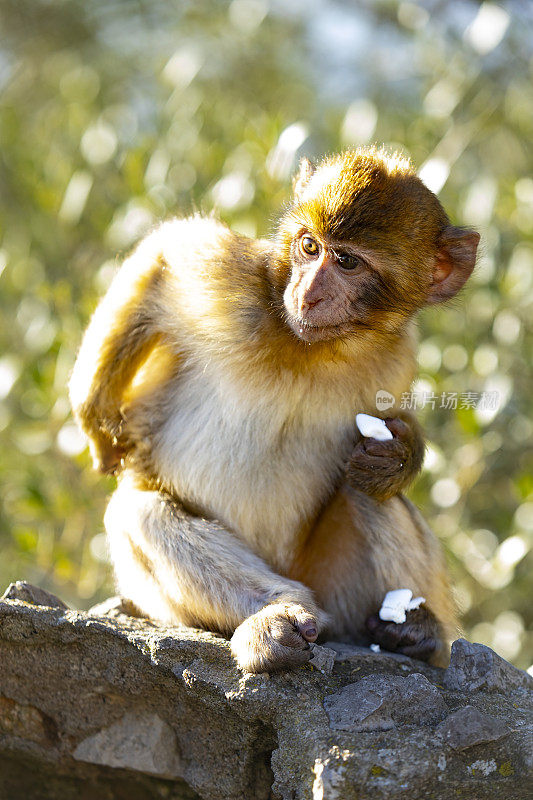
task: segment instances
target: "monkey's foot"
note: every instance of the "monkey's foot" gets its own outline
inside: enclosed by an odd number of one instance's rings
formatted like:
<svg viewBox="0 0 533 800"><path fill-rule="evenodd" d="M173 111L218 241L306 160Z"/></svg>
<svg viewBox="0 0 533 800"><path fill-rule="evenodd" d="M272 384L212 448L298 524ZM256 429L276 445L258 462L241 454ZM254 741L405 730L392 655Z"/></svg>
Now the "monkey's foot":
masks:
<svg viewBox="0 0 533 800"><path fill-rule="evenodd" d="M318 635L317 617L298 604L297 603L272 603L245 620L235 631L231 640L232 652L240 669L249 673L271 672L296 666L309 660L311 653L309 643L315 641Z"/></svg>
<svg viewBox="0 0 533 800"><path fill-rule="evenodd" d="M381 620L378 615L371 615L366 622L367 630L374 642L389 651L396 652L424 661L433 660L437 653L442 647L438 620L425 606L407 612L405 623L396 623Z"/></svg>

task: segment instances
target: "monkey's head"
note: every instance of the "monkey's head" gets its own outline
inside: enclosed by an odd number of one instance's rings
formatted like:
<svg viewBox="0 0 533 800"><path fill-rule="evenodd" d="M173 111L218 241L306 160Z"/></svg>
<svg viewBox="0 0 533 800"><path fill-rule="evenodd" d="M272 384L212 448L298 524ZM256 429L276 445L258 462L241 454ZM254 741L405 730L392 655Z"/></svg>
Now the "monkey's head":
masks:
<svg viewBox="0 0 533 800"><path fill-rule="evenodd" d="M295 335L307 342L322 341L353 336L363 329L394 333L422 306L447 300L458 292L474 269L479 233L452 226L438 199L416 175L409 161L397 154L389 155L381 150L364 148L327 158L315 167L304 159L294 183L294 200L281 221L278 234L278 255L273 272L273 282L283 301L285 319Z"/></svg>

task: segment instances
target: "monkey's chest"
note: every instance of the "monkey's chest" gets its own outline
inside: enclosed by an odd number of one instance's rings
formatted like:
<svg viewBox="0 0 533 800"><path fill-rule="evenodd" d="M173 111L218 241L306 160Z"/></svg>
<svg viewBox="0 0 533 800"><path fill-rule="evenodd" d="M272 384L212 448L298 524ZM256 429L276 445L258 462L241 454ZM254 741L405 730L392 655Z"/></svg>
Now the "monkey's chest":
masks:
<svg viewBox="0 0 533 800"><path fill-rule="evenodd" d="M177 496L199 508L205 515L219 520L240 534L272 564L283 558L295 534L306 520L315 514L333 487L348 456L353 440L354 424L350 410L322 402L304 392L286 397L274 386L239 391L206 370L175 383L167 420L152 444L157 470L170 479Z"/></svg>

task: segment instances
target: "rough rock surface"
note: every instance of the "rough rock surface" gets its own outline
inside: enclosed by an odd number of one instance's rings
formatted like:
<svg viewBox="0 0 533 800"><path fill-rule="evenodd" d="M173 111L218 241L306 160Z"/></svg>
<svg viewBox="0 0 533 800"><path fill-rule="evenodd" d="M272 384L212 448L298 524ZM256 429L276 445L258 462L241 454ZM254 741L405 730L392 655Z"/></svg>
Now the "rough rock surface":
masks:
<svg viewBox="0 0 533 800"><path fill-rule="evenodd" d="M173 800L371 800L491 799L522 800L533 797L533 680L485 647L459 640L454 644L451 666L445 672L404 657L336 643L315 648L314 664L274 676L240 674L234 666L226 639L188 628L165 628L130 614L136 611L116 598L86 613L66 609L59 599L19 581L0 601L0 800L108 800L166 798Z"/></svg>

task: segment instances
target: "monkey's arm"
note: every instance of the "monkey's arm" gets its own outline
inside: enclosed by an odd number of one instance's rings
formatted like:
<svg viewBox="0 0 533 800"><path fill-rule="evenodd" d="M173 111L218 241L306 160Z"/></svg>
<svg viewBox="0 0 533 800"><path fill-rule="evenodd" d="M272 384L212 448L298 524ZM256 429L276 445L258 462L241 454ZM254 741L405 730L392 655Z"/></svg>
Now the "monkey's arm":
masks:
<svg viewBox="0 0 533 800"><path fill-rule="evenodd" d="M363 438L356 445L346 468L346 478L349 485L372 496L378 500L383 501L403 491L414 479L422 467L425 445L421 427L413 415L405 411L399 411L396 417L387 419L386 424L395 437L391 440L379 441L372 438Z"/></svg>
<svg viewBox="0 0 533 800"><path fill-rule="evenodd" d="M160 260L147 239L123 265L97 309L85 334L70 382L70 395L75 417L88 438L95 468L105 473L113 473L129 446L121 409L123 394L141 365L157 342L160 333L156 325L158 300L161 294L159 285L162 279L162 268Z"/></svg>
<svg viewBox="0 0 533 800"><path fill-rule="evenodd" d="M231 643L234 656L242 670L254 672L271 671L306 662L310 656L309 642L316 639L328 616L317 605L310 590L300 583L278 575L239 538L217 522L200 519L189 514L165 492L139 490L130 474L126 472L106 511L105 521L120 591L150 616L168 622L202 627L233 635Z"/></svg>
<svg viewBox="0 0 533 800"><path fill-rule="evenodd" d="M331 615L332 621L328 629L328 636L333 639L347 636L364 642L368 637L385 648L426 660L435 665L446 666L450 642L457 637L457 620L443 555L438 541L416 508L401 494L382 503L344 484L334 495L297 553L290 575L311 588L323 609ZM398 624L381 620L378 614L386 593L399 588L410 588L414 595L425 597L426 601L419 609L408 612L406 622Z"/></svg>

